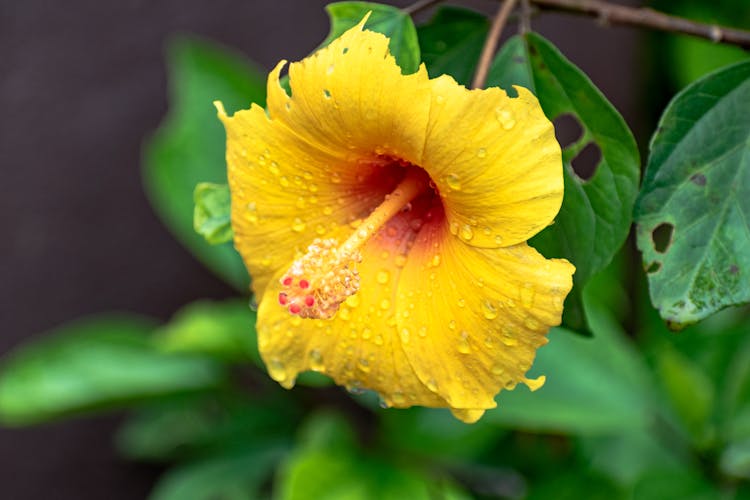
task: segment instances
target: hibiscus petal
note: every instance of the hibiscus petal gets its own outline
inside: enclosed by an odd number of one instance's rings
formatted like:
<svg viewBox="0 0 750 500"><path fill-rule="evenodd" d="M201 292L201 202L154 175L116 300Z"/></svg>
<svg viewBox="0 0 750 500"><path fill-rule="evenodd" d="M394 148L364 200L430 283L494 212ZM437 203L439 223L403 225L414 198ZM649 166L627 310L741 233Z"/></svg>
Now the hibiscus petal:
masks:
<svg viewBox="0 0 750 500"><path fill-rule="evenodd" d="M269 75L267 106L272 118L283 123L298 136L324 150L347 154L349 158L360 158L375 154L393 156L418 164L422 155L431 99L430 89L431 85L425 66L421 66L415 74L404 76L388 50L389 38L371 31L362 31L364 19L359 25L349 30L329 45L303 60L290 65L289 72L292 97L288 96L278 83L281 64Z"/></svg>
<svg viewBox="0 0 750 500"><path fill-rule="evenodd" d="M449 233L441 223L431 223L424 226L417 237L399 281L397 308L399 328L417 328L422 332L402 344L408 359L420 379L434 388L455 409L481 409L495 407L494 396L503 388L512 388L519 382L527 382L534 389L540 385L525 379L525 374L532 364L536 349L547 342L546 333L550 327L559 324L564 298L572 286L573 266L564 260L548 260L524 243L500 249L481 249L467 245Z"/></svg>
<svg viewBox="0 0 750 500"><path fill-rule="evenodd" d="M561 150L555 138L553 126L545 116L535 97L525 88L515 87L519 97L511 98L501 89L467 90L447 75L433 80L433 99L422 165L440 190L451 232L472 246L495 248L514 245L527 240L552 222L562 203L563 185Z"/></svg>
<svg viewBox="0 0 750 500"><path fill-rule="evenodd" d="M260 352L273 378L287 387L291 387L298 373L312 369L329 375L340 385L354 388L369 389L378 392L385 403L394 407L406 407L414 405L445 407L448 403L420 380L412 369L401 346L403 331L398 329L395 312L396 288L407 249L414 234L407 216L399 215L368 242L362 252L363 260L357 267L361 277L361 290L344 302L334 318L328 320L304 319L292 315L275 301L281 288L274 279L260 302L257 327Z"/></svg>

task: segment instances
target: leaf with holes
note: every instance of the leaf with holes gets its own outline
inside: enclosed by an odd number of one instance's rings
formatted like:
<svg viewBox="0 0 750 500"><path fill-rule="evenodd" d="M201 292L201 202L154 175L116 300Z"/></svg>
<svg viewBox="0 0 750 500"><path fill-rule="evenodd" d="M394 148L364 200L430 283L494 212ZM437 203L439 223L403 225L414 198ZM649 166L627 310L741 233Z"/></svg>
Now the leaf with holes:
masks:
<svg viewBox="0 0 750 500"><path fill-rule="evenodd" d="M556 132L566 132L564 120L581 130L580 137L563 147L565 193L562 206L554 224L532 239L531 244L548 257L563 257L575 264L574 289L566 301L563 321L569 327L580 331L586 328L580 297L582 288L591 276L603 269L612 259L627 237L632 218L631 214L638 186L640 160L636 143L624 120L584 73L564 57L549 41L534 33L513 37L505 44L493 63L488 78L488 85L496 85L515 95L512 85L522 85L532 90L538 98L547 117L556 123ZM580 169L576 163L591 160L588 168Z"/></svg>
<svg viewBox="0 0 750 500"><path fill-rule="evenodd" d="M647 270L651 300L663 319L676 328L698 321L725 307L750 302L750 116L747 112L750 99L750 62L744 62L716 72L692 84L676 96L665 111L650 146L650 155L643 185L636 209L638 247L643 253L644 266Z"/></svg>
<svg viewBox="0 0 750 500"><path fill-rule="evenodd" d="M430 21L417 29L422 58L431 77L436 77L446 73L450 75L458 82L467 86L470 82L480 55L490 24L485 16L470 10L452 6L446 6L438 9Z"/></svg>
<svg viewBox="0 0 750 500"><path fill-rule="evenodd" d="M418 69L420 61L420 52L416 29L409 15L397 7L368 2L350 1L329 4L326 8L330 18L331 26L330 33L321 46L325 46L340 36L347 30L356 25L369 13L369 17L364 28L386 35L389 39L389 47L390 51L405 74L413 73Z"/></svg>
<svg viewBox="0 0 750 500"><path fill-rule="evenodd" d="M212 246L193 230L193 192L197 183L206 181L226 183L225 134L211 102L221 99L228 111L246 108L249 102L263 103L265 99L265 77L239 56L211 43L189 38L179 38L169 44L167 55L169 66L170 98L170 111L160 128L145 144L143 176L146 190L155 211L179 240L211 270L238 289L247 291L249 279L241 259L230 243Z"/></svg>

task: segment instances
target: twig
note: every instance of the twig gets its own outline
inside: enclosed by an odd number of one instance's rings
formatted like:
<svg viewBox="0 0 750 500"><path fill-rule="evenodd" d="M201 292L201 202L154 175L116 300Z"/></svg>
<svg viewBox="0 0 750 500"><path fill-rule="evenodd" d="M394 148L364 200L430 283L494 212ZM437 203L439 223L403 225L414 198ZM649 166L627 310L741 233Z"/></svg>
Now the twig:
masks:
<svg viewBox="0 0 750 500"><path fill-rule="evenodd" d="M532 14L530 0L521 0L520 9L519 31L522 35L531 31L531 20Z"/></svg>
<svg viewBox="0 0 750 500"><path fill-rule="evenodd" d="M444 0L420 0L402 9L402 11L408 15L413 15L427 8Z"/></svg>
<svg viewBox="0 0 750 500"><path fill-rule="evenodd" d="M500 35L510 13L515 5L517 0L505 0L500 7L494 18L488 35L485 41L478 65L474 77L472 84L472 88L482 88L485 83L491 62L495 52Z"/></svg>
<svg viewBox="0 0 750 500"><path fill-rule="evenodd" d="M575 12L599 18L604 23L618 24L647 27L664 31L686 34L728 44L736 45L745 49L750 49L750 32L716 25L701 23L674 16L669 15L647 8L636 8L613 4L599 0L529 0L538 7L553 10Z"/></svg>

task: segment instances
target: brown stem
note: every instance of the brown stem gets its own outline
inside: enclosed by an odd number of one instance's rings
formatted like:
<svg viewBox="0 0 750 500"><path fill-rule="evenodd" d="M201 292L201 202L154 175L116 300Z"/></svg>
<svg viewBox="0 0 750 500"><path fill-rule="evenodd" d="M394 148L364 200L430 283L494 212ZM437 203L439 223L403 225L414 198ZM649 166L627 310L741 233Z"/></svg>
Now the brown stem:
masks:
<svg viewBox="0 0 750 500"><path fill-rule="evenodd" d="M500 35L510 13L515 5L517 0L505 0L501 5L493 20L489 33L485 41L478 65L474 77L472 84L472 88L481 88L484 86L492 59L496 49Z"/></svg>
<svg viewBox="0 0 750 500"><path fill-rule="evenodd" d="M599 18L604 23L618 24L647 27L664 31L685 34L708 39L714 42L736 45L745 49L750 49L750 32L721 26L701 23L674 16L669 15L647 8L636 8L613 4L599 0L529 0L535 5L543 9L573 12Z"/></svg>
<svg viewBox="0 0 750 500"><path fill-rule="evenodd" d="M444 0L420 0L402 9L402 11L408 15L413 15L438 3Z"/></svg>

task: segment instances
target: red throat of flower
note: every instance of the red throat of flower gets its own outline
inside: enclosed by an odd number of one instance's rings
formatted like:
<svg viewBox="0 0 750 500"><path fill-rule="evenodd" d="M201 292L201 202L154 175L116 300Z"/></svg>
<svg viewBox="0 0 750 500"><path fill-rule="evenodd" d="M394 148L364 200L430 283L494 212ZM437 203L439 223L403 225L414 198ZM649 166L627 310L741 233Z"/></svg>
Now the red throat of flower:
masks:
<svg viewBox="0 0 750 500"><path fill-rule="evenodd" d="M280 280L282 289L278 297L279 304L287 308L290 313L305 318L330 319L337 311L341 303L360 289L360 278L353 265L362 261L359 249L393 217L419 195L429 189L429 176L420 168L409 165L405 176L390 194L386 195L384 201L374 209L343 244L334 239L315 239L301 258L296 260Z"/></svg>

